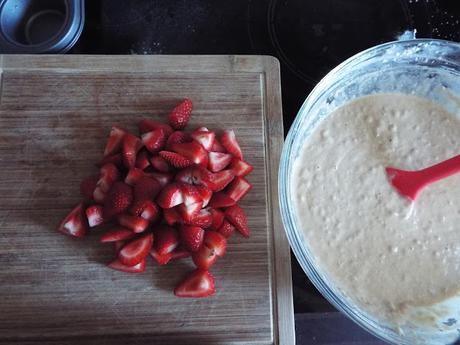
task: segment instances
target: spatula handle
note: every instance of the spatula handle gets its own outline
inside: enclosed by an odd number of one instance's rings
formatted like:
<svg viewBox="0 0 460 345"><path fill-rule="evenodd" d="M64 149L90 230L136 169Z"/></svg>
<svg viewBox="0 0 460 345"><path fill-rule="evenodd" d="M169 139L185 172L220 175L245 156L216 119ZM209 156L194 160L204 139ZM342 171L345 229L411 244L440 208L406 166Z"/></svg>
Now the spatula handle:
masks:
<svg viewBox="0 0 460 345"><path fill-rule="evenodd" d="M451 158L447 160L419 171L425 181L425 183L429 183L434 182L452 175L460 172L460 155Z"/></svg>

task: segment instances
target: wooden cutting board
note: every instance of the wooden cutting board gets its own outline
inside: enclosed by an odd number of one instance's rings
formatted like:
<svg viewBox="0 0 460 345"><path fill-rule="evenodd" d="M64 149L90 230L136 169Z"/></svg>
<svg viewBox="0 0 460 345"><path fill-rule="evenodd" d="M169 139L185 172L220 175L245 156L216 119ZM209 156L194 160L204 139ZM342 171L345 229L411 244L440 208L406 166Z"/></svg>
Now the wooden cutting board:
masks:
<svg viewBox="0 0 460 345"><path fill-rule="evenodd" d="M278 166L283 137L279 69L277 59L260 56L25 56L1 55L0 135L0 343L15 344L264 344L294 345L294 329L289 248L280 219L277 188ZM110 126L116 123L133 130L140 118L164 119L169 110L185 96L193 99L195 107L190 127L234 128L247 160L256 168L248 179L255 187L242 204L248 214L251 237L247 241L237 234L230 239L227 254L211 270L216 279L217 294L207 299L179 299L172 294L173 288L193 266L190 259L160 267L149 260L149 266L144 274L132 275L108 269L104 265L113 256L112 247L99 244L97 229L84 239L73 239L57 233L55 229L60 220L80 198L79 182L86 176L97 171L93 164L101 157Z"/></svg>

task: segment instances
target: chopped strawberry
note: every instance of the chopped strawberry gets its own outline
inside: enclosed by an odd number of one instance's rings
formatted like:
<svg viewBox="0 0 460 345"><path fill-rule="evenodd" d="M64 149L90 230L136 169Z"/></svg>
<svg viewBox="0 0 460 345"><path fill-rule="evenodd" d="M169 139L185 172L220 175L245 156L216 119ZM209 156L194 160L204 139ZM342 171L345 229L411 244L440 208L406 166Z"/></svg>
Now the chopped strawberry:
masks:
<svg viewBox="0 0 460 345"><path fill-rule="evenodd" d="M152 258L160 265L165 265L171 260L173 255L172 253L168 253L161 255L157 252L155 248L152 248L149 253Z"/></svg>
<svg viewBox="0 0 460 345"><path fill-rule="evenodd" d="M187 224L195 226L198 226L205 229L210 227L212 224L212 216L209 210L207 209L201 209L197 214L191 217L189 222Z"/></svg>
<svg viewBox="0 0 460 345"><path fill-rule="evenodd" d="M226 194L231 198L237 202L241 199L252 189L252 185L246 180L242 177L236 177L230 184L226 190Z"/></svg>
<svg viewBox="0 0 460 345"><path fill-rule="evenodd" d="M192 254L192 258L197 268L204 269L209 269L216 261L218 257L222 257L226 251L227 242L225 237L219 233L212 231L206 231L204 237L203 244L197 252Z"/></svg>
<svg viewBox="0 0 460 345"><path fill-rule="evenodd" d="M179 169L185 168L190 166L193 165L193 162L181 155L177 153L168 151L159 151L159 156L169 163L172 166Z"/></svg>
<svg viewBox="0 0 460 345"><path fill-rule="evenodd" d="M190 142L192 139L188 133L181 131L174 131L168 138L165 146L166 150L171 151L171 148L173 144Z"/></svg>
<svg viewBox="0 0 460 345"><path fill-rule="evenodd" d="M138 123L138 127L141 134L143 134L152 131L156 129L162 129L164 132L166 136L172 135L170 134L173 133L173 129L167 124L158 121L147 119L143 119Z"/></svg>
<svg viewBox="0 0 460 345"><path fill-rule="evenodd" d="M103 204L105 201L107 193L103 191L101 187L97 186L94 191L93 194L93 198L95 202L99 204Z"/></svg>
<svg viewBox="0 0 460 345"><path fill-rule="evenodd" d="M225 130L222 135L221 138L221 142L227 151L227 152L240 159L242 159L243 158L242 151L236 139L236 138L235 134L233 130Z"/></svg>
<svg viewBox="0 0 460 345"><path fill-rule="evenodd" d="M183 198L183 203L188 206L189 205L197 203L203 201L199 192L197 188L193 185L186 183L178 183L178 185L181 190Z"/></svg>
<svg viewBox="0 0 460 345"><path fill-rule="evenodd" d="M233 157L232 155L226 153L214 152L209 152L208 159L209 157L208 166L209 170L212 172L218 172L226 168L230 163Z"/></svg>
<svg viewBox="0 0 460 345"><path fill-rule="evenodd" d="M119 127L115 126L114 125L111 129L110 133L104 152L104 157L106 157L117 153L120 151L124 135L127 134L125 130Z"/></svg>
<svg viewBox="0 0 460 345"><path fill-rule="evenodd" d="M103 207L100 205L95 205L88 207L85 211L89 227L94 227L99 225L103 223L104 222L103 213Z"/></svg>
<svg viewBox="0 0 460 345"><path fill-rule="evenodd" d="M114 243L114 247L116 255L118 255L118 254L121 249L126 243L127 242L123 240L119 240L111 243ZM133 237L136 235L132 233Z"/></svg>
<svg viewBox="0 0 460 345"><path fill-rule="evenodd" d="M177 231L175 228L167 226L159 226L155 232L155 249L159 255L163 255L168 254L172 252L178 247L179 243L179 236Z"/></svg>
<svg viewBox="0 0 460 345"><path fill-rule="evenodd" d="M108 265L110 268L124 272L131 273L141 273L145 271L146 263L146 261L147 260L143 259L138 263L133 266L124 265L119 259L115 259L110 263Z"/></svg>
<svg viewBox="0 0 460 345"><path fill-rule="evenodd" d="M96 187L97 183L99 179L99 175L98 174L94 174L85 178L81 183L80 186L80 191L83 196L89 199L93 199L94 197L94 191Z"/></svg>
<svg viewBox="0 0 460 345"><path fill-rule="evenodd" d="M156 179L145 176L144 175L137 183L134 187L134 200L152 200L156 198L161 189L161 184Z"/></svg>
<svg viewBox="0 0 460 345"><path fill-rule="evenodd" d="M142 134L142 141L146 149L152 153L160 152L158 151L162 150L166 142L167 137L163 129L159 128L152 131Z"/></svg>
<svg viewBox="0 0 460 345"><path fill-rule="evenodd" d="M225 255L227 245L227 241L225 237L221 234L217 232L213 231L206 231L204 236L203 245L214 250L217 256L221 257Z"/></svg>
<svg viewBox="0 0 460 345"><path fill-rule="evenodd" d="M205 270L197 269L185 278L174 290L174 294L179 297L190 297L194 298L205 297L215 294L215 287L214 278L209 272Z"/></svg>
<svg viewBox="0 0 460 345"><path fill-rule="evenodd" d="M152 234L146 234L142 236L129 242L122 248L118 254L118 257L121 263L128 266L133 266L141 262L149 253L152 247L154 238Z"/></svg>
<svg viewBox="0 0 460 345"><path fill-rule="evenodd" d="M118 227L113 228L104 233L100 238L100 242L102 243L115 242L127 240L132 238L136 235L131 230L123 227L118 226Z"/></svg>
<svg viewBox="0 0 460 345"><path fill-rule="evenodd" d="M118 217L118 221L121 226L131 229L134 233L141 233L145 231L149 225L149 221L141 217L134 216L127 214L123 213L125 214L120 214Z"/></svg>
<svg viewBox="0 0 460 345"><path fill-rule="evenodd" d="M223 212L217 209L213 208L208 208L211 215L212 223L211 221L210 229L215 230L219 229L222 225L224 221L224 217L225 217Z"/></svg>
<svg viewBox="0 0 460 345"><path fill-rule="evenodd" d="M167 184L171 183L173 179L173 175L169 173L153 172L148 172L150 173L146 173L146 176L156 179L160 184L160 185L162 188L166 186Z"/></svg>
<svg viewBox="0 0 460 345"><path fill-rule="evenodd" d="M200 144L194 141L187 143L177 143L172 145L172 150L196 164L200 165L207 168L208 160L208 154L206 150Z"/></svg>
<svg viewBox="0 0 460 345"><path fill-rule="evenodd" d="M111 163L118 167L121 167L123 164L122 154L121 153L117 153L117 154L110 155L103 158L103 159L96 165L100 167L106 164Z"/></svg>
<svg viewBox="0 0 460 345"><path fill-rule="evenodd" d="M243 209L237 205L234 205L225 210L225 215L226 219L233 225L234 225L239 232L245 237L249 237L249 228L248 228L246 215Z"/></svg>
<svg viewBox="0 0 460 345"><path fill-rule="evenodd" d="M213 152L227 153L226 149L222 145L218 140L217 138L216 138L210 151Z"/></svg>
<svg viewBox="0 0 460 345"><path fill-rule="evenodd" d="M198 215L202 207L203 202L202 201L187 205L183 203L178 206L178 210L184 222L188 224L193 223L194 218Z"/></svg>
<svg viewBox="0 0 460 345"><path fill-rule="evenodd" d="M125 178L124 182L129 185L133 186L138 183L140 179L144 177L144 173L143 170L133 167L134 168L130 168Z"/></svg>
<svg viewBox="0 0 460 345"><path fill-rule="evenodd" d="M179 171L176 175L174 180L194 185L196 186L201 185L210 188L212 184L211 180L213 174L206 169L200 166L193 166Z"/></svg>
<svg viewBox="0 0 460 345"><path fill-rule="evenodd" d="M144 149L142 149L138 154L136 158L136 160L135 167L139 169L144 170L148 167L150 166L150 161L148 152Z"/></svg>
<svg viewBox="0 0 460 345"><path fill-rule="evenodd" d="M108 220L115 215L119 214L123 212L128 209L131 204L133 199L133 195L132 188L128 185L123 182L116 182L112 187L108 193L104 203L104 211L103 209L104 218Z"/></svg>
<svg viewBox="0 0 460 345"><path fill-rule="evenodd" d="M159 156L153 156L152 158L151 156L150 162L153 168L160 172L168 173L171 169L171 167L168 163L163 157ZM164 152L166 151L162 151L160 152Z"/></svg>
<svg viewBox="0 0 460 345"><path fill-rule="evenodd" d="M178 185L176 183L172 183L164 187L157 199L157 202L159 206L165 209L173 207L183 203L183 197L182 192Z"/></svg>
<svg viewBox="0 0 460 345"><path fill-rule="evenodd" d="M181 247L177 247L172 253L171 260L177 260L189 257L191 255L189 251Z"/></svg>
<svg viewBox="0 0 460 345"><path fill-rule="evenodd" d="M215 133L211 131L209 131L206 127L206 131L201 128L199 129L194 131L191 135L192 138L199 143L208 151L210 151L214 143L215 139Z"/></svg>
<svg viewBox="0 0 460 345"><path fill-rule="evenodd" d="M171 112L168 117L169 123L174 129L181 129L185 128L190 118L193 107L193 102L189 99L185 99L175 107Z"/></svg>
<svg viewBox="0 0 460 345"><path fill-rule="evenodd" d="M196 188L201 197L201 198L203 201L203 207L206 207L208 204L211 198L213 193L212 192L209 188L199 185L201 186L196 186Z"/></svg>
<svg viewBox="0 0 460 345"><path fill-rule="evenodd" d="M228 238L232 235L235 230L235 227L230 223L226 220L224 220L221 226L217 231L225 237Z"/></svg>
<svg viewBox="0 0 460 345"><path fill-rule="evenodd" d="M192 259L197 268L207 270L211 268L214 264L217 261L218 257L216 253L213 249L208 247L204 245L202 245L200 249L196 252L192 254Z"/></svg>
<svg viewBox="0 0 460 345"><path fill-rule="evenodd" d="M180 227L180 236L182 243L186 249L192 252L196 252L201 246L203 241L204 235L204 230L200 227L184 225Z"/></svg>
<svg viewBox="0 0 460 345"><path fill-rule="evenodd" d="M182 223L182 219L177 209L177 207L173 207L173 208L164 209L163 212L163 216L165 221L168 225L172 226L176 224L180 224Z"/></svg>
<svg viewBox="0 0 460 345"><path fill-rule="evenodd" d="M97 181L97 186L100 187L103 192L106 193L110 190L112 186L116 181L120 180L120 174L118 169L114 164L110 163L103 165L100 169L100 173L98 183Z"/></svg>
<svg viewBox="0 0 460 345"><path fill-rule="evenodd" d="M84 207L83 203L79 203L79 204L75 206L69 214L63 219L58 227L58 231L62 232L62 233L76 237L82 237L86 234L87 228L87 222L86 218L84 214Z"/></svg>
<svg viewBox="0 0 460 345"><path fill-rule="evenodd" d="M151 223L158 221L160 217L160 210L158 206L152 200L144 199L135 200L131 207L129 211L130 214L136 216L143 218L147 220Z"/></svg>
<svg viewBox="0 0 460 345"><path fill-rule="evenodd" d="M232 170L223 170L219 172L212 174L211 180L211 184L210 188L215 192L217 192L223 190L234 178L234 174Z"/></svg>
<svg viewBox="0 0 460 345"><path fill-rule="evenodd" d="M253 166L246 162L237 158L233 158L229 168L234 171L236 177L237 176L242 177L247 175L253 171Z"/></svg>
<svg viewBox="0 0 460 345"><path fill-rule="evenodd" d="M129 133L126 133L123 139L123 148L122 152L124 165L128 168L131 168L135 166L136 158L138 151L142 148L143 144L141 140L136 136Z"/></svg>

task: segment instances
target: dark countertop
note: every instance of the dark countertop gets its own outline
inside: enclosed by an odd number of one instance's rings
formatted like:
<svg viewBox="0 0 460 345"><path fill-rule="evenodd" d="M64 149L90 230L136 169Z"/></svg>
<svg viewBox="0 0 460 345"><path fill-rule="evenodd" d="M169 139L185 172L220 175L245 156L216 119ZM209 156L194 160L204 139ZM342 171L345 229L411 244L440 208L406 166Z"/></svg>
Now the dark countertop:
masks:
<svg viewBox="0 0 460 345"><path fill-rule="evenodd" d="M396 39L405 30L417 30L417 37L431 37L460 41L460 6L457 0L321 0L235 0L231 1L183 0L130 0L86 0L86 22L83 34L70 53L83 54L265 54L277 56L281 62L284 123L287 132L301 104L316 83L334 66L359 51L377 44ZM309 281L293 256L292 260L297 344L353 344L366 345L382 343L339 313L322 297Z"/></svg>

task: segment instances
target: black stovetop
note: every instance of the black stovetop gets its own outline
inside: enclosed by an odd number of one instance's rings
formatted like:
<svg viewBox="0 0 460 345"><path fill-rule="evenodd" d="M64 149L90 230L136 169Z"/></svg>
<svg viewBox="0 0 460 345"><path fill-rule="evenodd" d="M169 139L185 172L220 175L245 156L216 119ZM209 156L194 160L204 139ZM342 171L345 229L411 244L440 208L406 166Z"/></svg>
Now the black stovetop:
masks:
<svg viewBox="0 0 460 345"><path fill-rule="evenodd" d="M419 38L438 38L460 41L460 4L458 0L236 0L229 1L188 0L86 0L86 22L83 34L71 53L92 54L266 54L278 57L281 62L284 125L287 132L301 104L316 83L332 68L355 53L377 44L396 39L405 31L416 32ZM336 311L333 307L325 301L308 280L293 256L294 303L296 313L322 313ZM325 332L304 334L299 322L297 326L298 339L305 339L306 343L322 343L317 337ZM344 340L344 335L328 340L330 344L338 344ZM352 324L346 323L341 327L350 328ZM367 344L371 344L369 338L364 337ZM349 339L362 339L356 335Z"/></svg>

